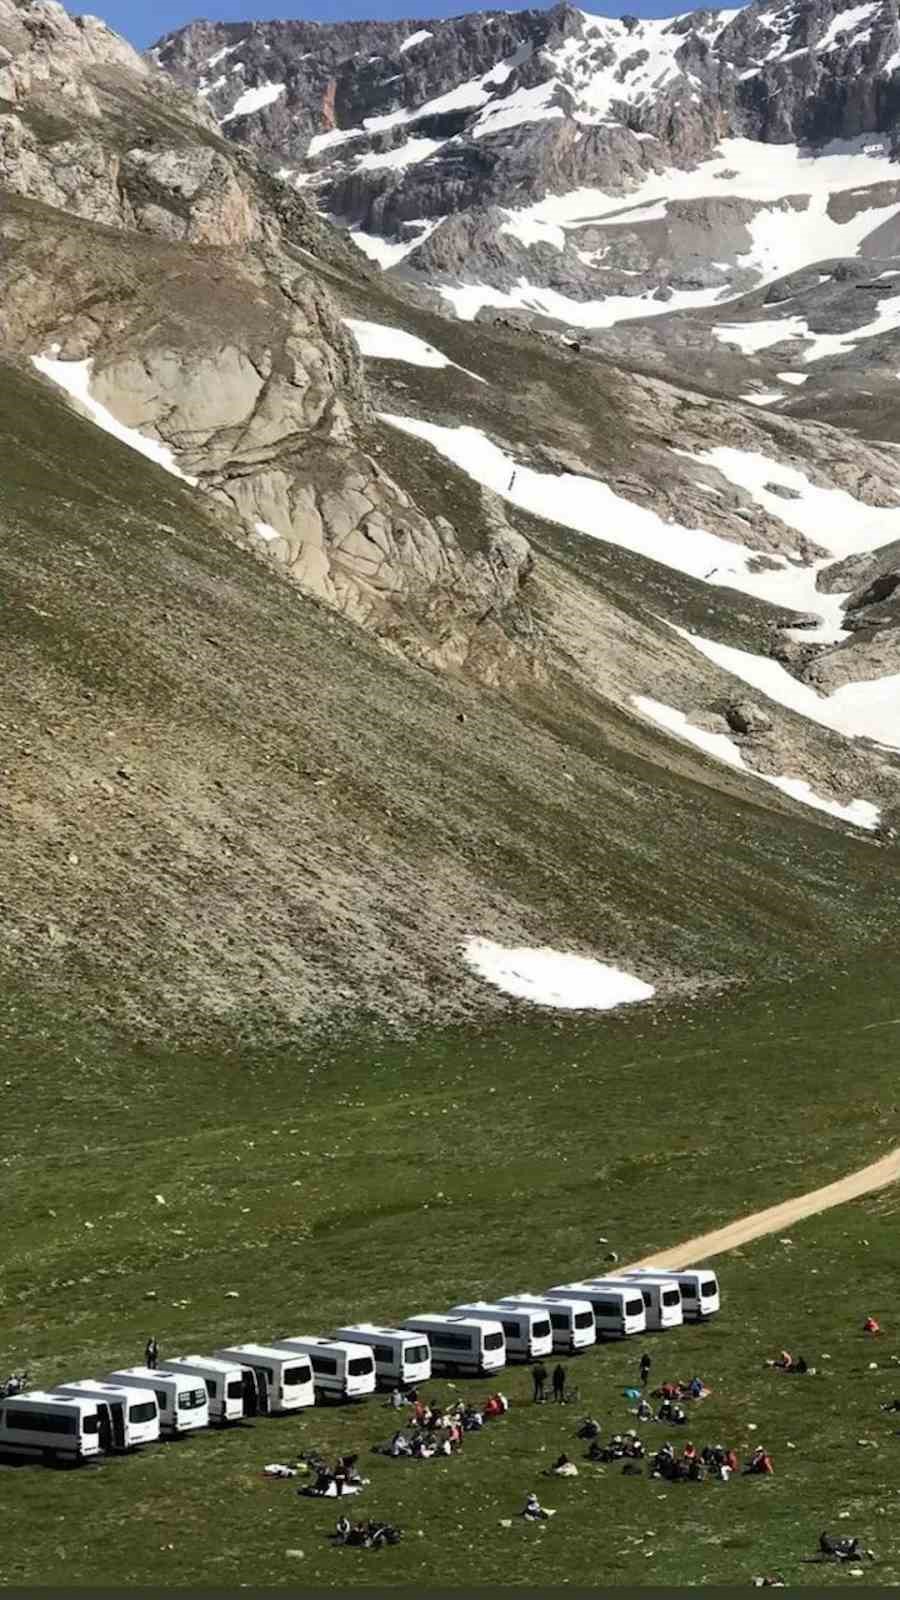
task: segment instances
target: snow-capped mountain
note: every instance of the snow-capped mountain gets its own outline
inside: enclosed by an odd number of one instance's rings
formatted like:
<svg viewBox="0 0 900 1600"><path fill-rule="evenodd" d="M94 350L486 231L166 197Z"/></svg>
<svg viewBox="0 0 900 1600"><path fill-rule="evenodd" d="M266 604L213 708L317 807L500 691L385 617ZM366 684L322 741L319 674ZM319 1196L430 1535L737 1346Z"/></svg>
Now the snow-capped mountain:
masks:
<svg viewBox="0 0 900 1600"><path fill-rule="evenodd" d="M427 23L195 25L163 41L153 53L158 65L198 91L228 137L254 146L326 213L352 228L357 243L385 269L419 273L466 317L484 306L537 311L592 327L682 306L701 307L827 258L893 252L900 209L900 171L894 161L894 126L900 106L900 32L894 0L842 6L822 0L761 1L742 10L700 11L665 20L606 19L563 5L544 12L486 13Z"/></svg>

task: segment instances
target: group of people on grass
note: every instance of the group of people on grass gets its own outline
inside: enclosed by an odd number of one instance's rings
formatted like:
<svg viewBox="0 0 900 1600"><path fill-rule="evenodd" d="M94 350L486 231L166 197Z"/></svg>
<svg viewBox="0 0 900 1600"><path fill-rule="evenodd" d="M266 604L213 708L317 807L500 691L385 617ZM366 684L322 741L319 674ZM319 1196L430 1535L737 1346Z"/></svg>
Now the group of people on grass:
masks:
<svg viewBox="0 0 900 1600"><path fill-rule="evenodd" d="M669 1481L704 1481L708 1476L716 1481L726 1482L740 1470L740 1462L736 1451L721 1444L704 1446L700 1451L688 1440L679 1455L670 1443L664 1444L651 1460L651 1477L663 1478ZM772 1458L764 1446L758 1446L752 1453L743 1470L745 1475L769 1476L775 1472Z"/></svg>
<svg viewBox="0 0 900 1600"><path fill-rule="evenodd" d="M387 1443L374 1446L375 1452L394 1458L429 1459L436 1456L453 1456L462 1450L464 1433L482 1430L486 1422L505 1414L509 1404L505 1395L495 1391L480 1405L460 1400L446 1406L422 1401L417 1394L413 1404L411 1426L406 1430L399 1427Z"/></svg>
<svg viewBox="0 0 900 1600"><path fill-rule="evenodd" d="M337 1520L333 1537L334 1543L358 1548L380 1549L389 1544L396 1545L402 1537L402 1531L397 1525L376 1519L353 1522L343 1514Z"/></svg>
<svg viewBox="0 0 900 1600"><path fill-rule="evenodd" d="M300 1459L307 1471L314 1474L314 1481L303 1486L297 1493L309 1497L343 1497L345 1493L356 1493L369 1481L360 1474L357 1454L342 1455L331 1465L314 1451Z"/></svg>

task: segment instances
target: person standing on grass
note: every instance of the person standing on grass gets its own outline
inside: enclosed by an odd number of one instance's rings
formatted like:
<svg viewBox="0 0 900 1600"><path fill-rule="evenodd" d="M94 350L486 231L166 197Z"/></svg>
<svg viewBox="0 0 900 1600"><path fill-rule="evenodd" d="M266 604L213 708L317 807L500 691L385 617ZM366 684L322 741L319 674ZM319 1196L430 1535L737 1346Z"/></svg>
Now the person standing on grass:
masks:
<svg viewBox="0 0 900 1600"><path fill-rule="evenodd" d="M564 1367L558 1363L553 1372L552 1378L553 1398L556 1403L563 1403L565 1395L565 1391L566 1373Z"/></svg>
<svg viewBox="0 0 900 1600"><path fill-rule="evenodd" d="M640 1363L640 1384L641 1388L646 1387L651 1369L652 1361L651 1357L648 1353L644 1353L641 1358Z"/></svg>
<svg viewBox="0 0 900 1600"><path fill-rule="evenodd" d="M532 1375L533 1379L533 1399L536 1404L545 1400L545 1391L548 1375L545 1366L539 1362L533 1369Z"/></svg>
<svg viewBox="0 0 900 1600"><path fill-rule="evenodd" d="M148 1369L155 1370L158 1365L158 1345L155 1336L151 1336L148 1340L145 1349L145 1364Z"/></svg>

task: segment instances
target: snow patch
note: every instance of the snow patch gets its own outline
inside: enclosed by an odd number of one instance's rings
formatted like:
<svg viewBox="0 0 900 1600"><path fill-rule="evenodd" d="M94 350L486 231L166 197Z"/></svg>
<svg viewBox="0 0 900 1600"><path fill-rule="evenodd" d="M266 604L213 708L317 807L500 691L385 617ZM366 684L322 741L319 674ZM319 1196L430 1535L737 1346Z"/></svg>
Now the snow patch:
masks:
<svg viewBox="0 0 900 1600"><path fill-rule="evenodd" d="M99 427L184 482L195 486L198 480L185 474L178 465L171 450L160 442L122 424L101 404L90 396L90 385L94 361L90 358L79 362L59 360L51 356L32 356L32 362L35 368L70 395L88 414L91 420Z"/></svg>
<svg viewBox="0 0 900 1600"><path fill-rule="evenodd" d="M432 31L427 29L421 29L411 34L403 41L399 47L399 53L403 54L420 44L434 36Z"/></svg>
<svg viewBox="0 0 900 1600"><path fill-rule="evenodd" d="M507 948L483 938L469 940L463 951L465 962L490 984L509 995L553 1008L604 1010L649 999L655 992L654 987L616 968L586 957L547 948Z"/></svg>
<svg viewBox="0 0 900 1600"><path fill-rule="evenodd" d="M784 391L775 389L761 389L738 397L743 401L758 406L767 406L775 403L785 398Z"/></svg>
<svg viewBox="0 0 900 1600"><path fill-rule="evenodd" d="M835 48L838 37L841 33L856 34L864 22L870 22L881 9L881 0L867 0L867 3L859 4L838 13L831 22L824 36L815 47L819 53Z"/></svg>
<svg viewBox="0 0 900 1600"><path fill-rule="evenodd" d="M716 325L712 330L716 338L722 343L738 346L745 355L752 355L763 349L787 340L805 338L809 332L806 320L798 316L780 319L762 320L752 322Z"/></svg>
<svg viewBox="0 0 900 1600"><path fill-rule="evenodd" d="M369 234L358 228L349 229L349 236L368 258L377 262L385 271L396 266L429 237L445 218L441 217L434 219L418 219L406 223L407 227L421 229L415 236L398 240L389 240L377 235Z"/></svg>
<svg viewBox="0 0 900 1600"><path fill-rule="evenodd" d="M593 301L576 300L551 289L532 285L523 276L514 289L505 292L484 284L436 285L441 296L451 303L460 320L473 320L483 307L526 310L582 328L610 327L619 322L669 314L678 310L704 308L716 302L722 294L721 288L673 292L668 300L657 300L651 291L641 295L609 295ZM514 232L519 238L535 227L549 228L549 224L540 224L537 218L513 213L503 231Z"/></svg>
<svg viewBox="0 0 900 1600"><path fill-rule="evenodd" d="M360 157L354 170L358 171L382 168L389 169L401 169L422 162L441 149L446 141L411 137L398 147L390 150L381 152L371 151Z"/></svg>
<svg viewBox="0 0 900 1600"><path fill-rule="evenodd" d="M372 359L382 359L403 362L421 367L434 368L454 367L481 382L487 381L458 366L434 347L410 332L392 326L350 318L344 318L345 325L349 328L363 356Z"/></svg>
<svg viewBox="0 0 900 1600"><path fill-rule="evenodd" d="M229 113L220 122L221 127L236 118L256 113L275 102L285 91L285 83L267 84L245 90Z"/></svg>
<svg viewBox="0 0 900 1600"><path fill-rule="evenodd" d="M519 90L486 108L472 127L472 136L477 139L511 128L530 123L561 118L565 115L561 106L550 103L558 87L553 80L531 88Z"/></svg>
<svg viewBox="0 0 900 1600"><path fill-rule="evenodd" d="M364 130L360 127L346 130L334 129L324 133L313 135L307 148L306 157L313 157L353 139L364 135Z"/></svg>

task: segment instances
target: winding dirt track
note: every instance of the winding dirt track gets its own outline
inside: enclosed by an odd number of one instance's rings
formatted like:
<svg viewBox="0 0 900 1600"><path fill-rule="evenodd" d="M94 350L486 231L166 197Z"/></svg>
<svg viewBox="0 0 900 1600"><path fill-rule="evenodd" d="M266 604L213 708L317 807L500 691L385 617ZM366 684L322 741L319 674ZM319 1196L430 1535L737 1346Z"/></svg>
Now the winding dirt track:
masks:
<svg viewBox="0 0 900 1600"><path fill-rule="evenodd" d="M664 1249L633 1263L631 1267L651 1266L679 1268L701 1263L708 1258L761 1237L784 1229L811 1216L884 1187L900 1179L900 1147L876 1162L826 1186L738 1220L721 1228L668 1249Z"/></svg>

